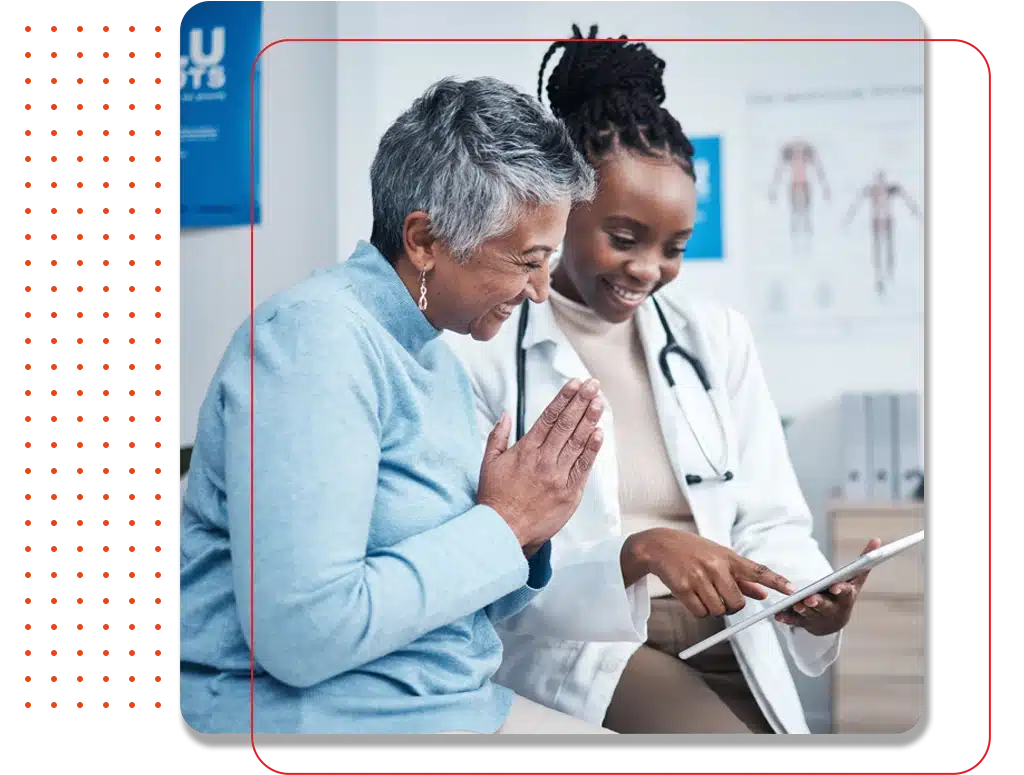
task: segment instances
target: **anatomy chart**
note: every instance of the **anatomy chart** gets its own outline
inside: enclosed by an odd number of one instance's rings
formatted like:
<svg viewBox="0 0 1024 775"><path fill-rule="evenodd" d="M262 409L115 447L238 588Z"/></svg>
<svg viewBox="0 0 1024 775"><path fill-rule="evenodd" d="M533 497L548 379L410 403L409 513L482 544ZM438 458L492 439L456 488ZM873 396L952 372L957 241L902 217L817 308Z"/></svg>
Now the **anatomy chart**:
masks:
<svg viewBox="0 0 1024 775"><path fill-rule="evenodd" d="M924 216L924 118L922 86L877 86L750 94L746 104L748 146L747 165L746 267L750 270L751 310L765 327L825 331L835 327L850 328L901 319L918 319L923 315Z"/></svg>

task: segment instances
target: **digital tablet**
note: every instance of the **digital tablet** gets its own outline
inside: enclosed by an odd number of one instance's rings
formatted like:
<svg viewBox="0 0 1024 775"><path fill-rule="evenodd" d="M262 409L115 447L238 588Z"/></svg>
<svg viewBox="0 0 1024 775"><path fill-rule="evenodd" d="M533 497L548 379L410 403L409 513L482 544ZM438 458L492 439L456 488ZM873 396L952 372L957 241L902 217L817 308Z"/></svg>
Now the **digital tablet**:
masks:
<svg viewBox="0 0 1024 775"><path fill-rule="evenodd" d="M739 623L735 624L679 653L679 658L686 660L717 644L729 639L743 630L763 620L773 617L814 594L822 591L837 583L846 581L884 562L916 545L924 540L924 530L889 543L859 557L845 566L769 606Z"/></svg>

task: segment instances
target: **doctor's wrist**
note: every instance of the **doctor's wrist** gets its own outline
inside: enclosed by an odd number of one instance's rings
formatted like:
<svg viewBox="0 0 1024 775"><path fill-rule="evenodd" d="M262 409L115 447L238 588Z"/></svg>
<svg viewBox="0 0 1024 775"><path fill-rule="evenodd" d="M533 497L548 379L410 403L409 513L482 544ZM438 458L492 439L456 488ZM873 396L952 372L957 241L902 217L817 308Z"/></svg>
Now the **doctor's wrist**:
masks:
<svg viewBox="0 0 1024 775"><path fill-rule="evenodd" d="M624 542L620 554L620 564L624 585L627 589L652 571L651 542L650 530L629 535Z"/></svg>

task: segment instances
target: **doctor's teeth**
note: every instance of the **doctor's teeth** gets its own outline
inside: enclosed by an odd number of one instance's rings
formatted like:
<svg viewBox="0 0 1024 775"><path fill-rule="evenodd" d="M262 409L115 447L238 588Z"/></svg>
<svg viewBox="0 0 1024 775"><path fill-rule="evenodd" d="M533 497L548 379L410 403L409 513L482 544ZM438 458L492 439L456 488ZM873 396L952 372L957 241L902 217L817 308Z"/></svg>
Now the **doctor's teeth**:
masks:
<svg viewBox="0 0 1024 775"><path fill-rule="evenodd" d="M643 298L644 294L627 290L613 284L609 284L610 287L614 294L628 301L636 301Z"/></svg>

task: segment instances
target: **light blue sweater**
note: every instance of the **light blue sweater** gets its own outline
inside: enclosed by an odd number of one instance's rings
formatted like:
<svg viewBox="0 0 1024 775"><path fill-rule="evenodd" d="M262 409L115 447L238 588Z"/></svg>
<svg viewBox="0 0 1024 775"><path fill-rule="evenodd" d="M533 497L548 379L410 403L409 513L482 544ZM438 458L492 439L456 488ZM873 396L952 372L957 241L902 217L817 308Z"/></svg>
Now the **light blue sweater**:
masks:
<svg viewBox="0 0 1024 775"><path fill-rule="evenodd" d="M254 314L254 537L250 544L250 340L248 320L232 339L202 405L182 514L181 605L182 714L191 727L204 732L249 732L250 546L254 560L255 732L361 733L430 732L455 729L489 734L503 724L513 695L490 681L501 660L501 644L491 622L520 611L551 576L549 543L528 564L511 530L493 509L474 505L482 452L476 428L471 389L459 363L418 308L392 267L372 246L362 242L348 262L319 273L261 305Z"/></svg>

